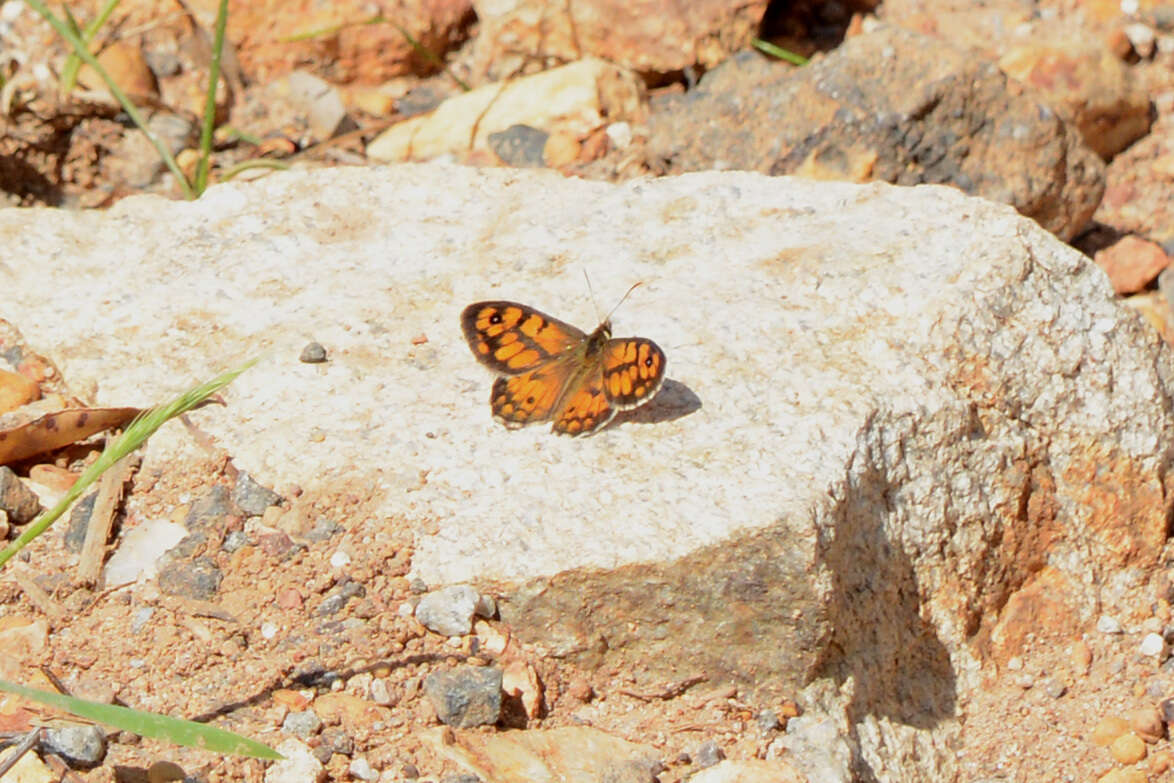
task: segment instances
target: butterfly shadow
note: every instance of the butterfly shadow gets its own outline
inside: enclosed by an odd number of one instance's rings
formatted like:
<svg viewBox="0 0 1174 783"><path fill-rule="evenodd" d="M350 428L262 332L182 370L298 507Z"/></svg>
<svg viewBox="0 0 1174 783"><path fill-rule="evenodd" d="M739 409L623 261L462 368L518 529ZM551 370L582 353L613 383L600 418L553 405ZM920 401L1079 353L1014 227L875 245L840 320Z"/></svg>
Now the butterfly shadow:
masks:
<svg viewBox="0 0 1174 783"><path fill-rule="evenodd" d="M667 377L660 390L654 398L640 407L619 412L608 425L609 428L628 422L649 424L667 422L682 418L700 409L702 405L700 398L686 385Z"/></svg>

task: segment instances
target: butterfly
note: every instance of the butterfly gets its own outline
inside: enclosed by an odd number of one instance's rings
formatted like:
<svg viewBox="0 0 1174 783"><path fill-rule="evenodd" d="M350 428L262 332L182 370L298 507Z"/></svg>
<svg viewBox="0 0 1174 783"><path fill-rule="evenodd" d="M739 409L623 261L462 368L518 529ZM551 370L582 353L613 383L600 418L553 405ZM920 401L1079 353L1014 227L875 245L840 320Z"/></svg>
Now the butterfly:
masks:
<svg viewBox="0 0 1174 783"><path fill-rule="evenodd" d="M577 436L592 434L607 424L618 411L637 407L655 396L664 381L666 360L663 351L651 340L640 338L612 338L610 322L607 318L590 334L525 305L509 301L487 301L470 304L461 314L461 328L476 359L499 376L494 382L489 400L494 417L508 428L518 428L531 423L552 420L552 432Z"/></svg>

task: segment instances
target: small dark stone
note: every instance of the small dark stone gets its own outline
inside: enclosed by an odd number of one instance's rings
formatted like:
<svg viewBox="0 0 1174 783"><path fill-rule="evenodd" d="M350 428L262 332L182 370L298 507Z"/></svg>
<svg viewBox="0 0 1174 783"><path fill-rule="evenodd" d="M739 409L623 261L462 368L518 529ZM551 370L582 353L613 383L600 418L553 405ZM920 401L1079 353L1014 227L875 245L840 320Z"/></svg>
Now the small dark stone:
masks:
<svg viewBox="0 0 1174 783"><path fill-rule="evenodd" d="M241 471L232 492L232 501L245 513L252 516L261 516L269 506L279 505L283 498L273 490L258 484L248 473Z"/></svg>
<svg viewBox="0 0 1174 783"><path fill-rule="evenodd" d="M342 584L323 600L319 606L318 611L318 616L330 616L341 610L350 598L365 596L365 588L360 582L349 581Z"/></svg>
<svg viewBox="0 0 1174 783"><path fill-rule="evenodd" d="M1159 712L1163 721L1167 723L1174 723L1174 699L1164 699L1159 704Z"/></svg>
<svg viewBox="0 0 1174 783"><path fill-rule="evenodd" d="M210 600L217 592L223 576L213 561L206 557L198 557L191 561L174 561L164 556L159 561L169 561L161 564L158 579L159 589L165 593L200 600Z"/></svg>
<svg viewBox="0 0 1174 783"><path fill-rule="evenodd" d="M456 774L445 775L440 779L440 783L482 783L481 778L474 774L464 773L454 773Z"/></svg>
<svg viewBox="0 0 1174 783"><path fill-rule="evenodd" d="M71 510L63 538L64 544L68 551L72 553L80 553L84 543L89 521L97 496L96 489L76 503Z"/></svg>
<svg viewBox="0 0 1174 783"><path fill-rule="evenodd" d="M303 739L307 739L318 733L322 727L322 720L311 710L297 711L288 713L282 723L282 731Z"/></svg>
<svg viewBox="0 0 1174 783"><path fill-rule="evenodd" d="M299 361L303 363L312 364L322 363L326 361L327 357L326 348L316 341L310 341L302 350L299 357Z"/></svg>
<svg viewBox="0 0 1174 783"><path fill-rule="evenodd" d="M401 767L401 775L406 779L414 780L419 778L420 774L418 769L414 764L406 763Z"/></svg>
<svg viewBox="0 0 1174 783"><path fill-rule="evenodd" d="M778 729L781 725L779 718L776 712L770 709L764 709L757 714L756 721L763 732L766 732Z"/></svg>
<svg viewBox="0 0 1174 783"><path fill-rule="evenodd" d="M41 505L35 493L27 487L11 469L5 466L0 466L0 510L6 511L10 520L14 523L22 525L32 521L41 510Z"/></svg>
<svg viewBox="0 0 1174 783"><path fill-rule="evenodd" d="M315 759L324 765L328 763L333 754L333 749L329 746L325 744L319 744L311 748L311 753Z"/></svg>
<svg viewBox="0 0 1174 783"><path fill-rule="evenodd" d="M351 756L354 751L354 742L351 736L342 728L335 727L324 730L321 735L321 741L323 746L329 747L332 753L337 753L342 755Z"/></svg>
<svg viewBox="0 0 1174 783"><path fill-rule="evenodd" d="M604 764L600 772L600 779L609 783L657 783L656 775L663 769L659 763L640 759L625 759Z"/></svg>
<svg viewBox="0 0 1174 783"><path fill-rule="evenodd" d="M166 552L166 557L176 561L185 559L190 557L202 550L207 541L207 536L202 532L197 532L186 536L182 539L173 547Z"/></svg>
<svg viewBox="0 0 1174 783"><path fill-rule="evenodd" d="M242 531L232 531L226 535L220 548L227 553L233 553L248 544L248 536Z"/></svg>
<svg viewBox="0 0 1174 783"><path fill-rule="evenodd" d="M488 137L489 146L502 161L509 165L517 167L544 167L544 148L549 135L548 133L526 125L515 124L502 131L490 133Z"/></svg>
<svg viewBox="0 0 1174 783"><path fill-rule="evenodd" d="M460 728L495 724L500 717L502 702L502 671L492 667L463 666L452 670L439 672L429 675L424 682L424 690L442 723Z"/></svg>
<svg viewBox="0 0 1174 783"><path fill-rule="evenodd" d="M41 744L44 751L59 755L71 768L88 769L100 764L105 757L107 745L105 733L100 727L89 725L77 725L46 729L42 736Z"/></svg>
<svg viewBox="0 0 1174 783"><path fill-rule="evenodd" d="M716 742L712 740L705 740L698 748L694 756L697 766L704 768L713 766L725 758L724 753Z"/></svg>
<svg viewBox="0 0 1174 783"><path fill-rule="evenodd" d="M211 527L222 527L227 523L225 518L238 512L230 500L228 488L220 484L212 486L209 491L193 502L185 520L184 524L188 531L193 532Z"/></svg>
<svg viewBox="0 0 1174 783"><path fill-rule="evenodd" d="M322 542L327 541L344 529L335 522L325 518L321 518L309 532L307 532L305 538L312 542Z"/></svg>
<svg viewBox="0 0 1174 783"><path fill-rule="evenodd" d="M440 104L447 96L441 93L433 84L423 84L412 89L402 97L395 101L396 112L405 118L430 111Z"/></svg>

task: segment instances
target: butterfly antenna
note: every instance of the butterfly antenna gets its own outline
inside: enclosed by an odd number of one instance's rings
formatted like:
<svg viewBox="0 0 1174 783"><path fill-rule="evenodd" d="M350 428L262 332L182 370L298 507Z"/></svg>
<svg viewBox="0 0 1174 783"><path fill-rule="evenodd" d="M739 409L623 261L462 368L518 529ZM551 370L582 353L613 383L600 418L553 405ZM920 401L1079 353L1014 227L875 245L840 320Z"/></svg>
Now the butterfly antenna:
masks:
<svg viewBox="0 0 1174 783"><path fill-rule="evenodd" d="M632 285L616 304L609 313L605 321L610 321L612 315L636 288L642 284L641 280Z"/></svg>
<svg viewBox="0 0 1174 783"><path fill-rule="evenodd" d="M586 268L583 268L583 272L589 293L589 296L592 302L597 319L599 315L598 301L595 298L588 274Z"/></svg>

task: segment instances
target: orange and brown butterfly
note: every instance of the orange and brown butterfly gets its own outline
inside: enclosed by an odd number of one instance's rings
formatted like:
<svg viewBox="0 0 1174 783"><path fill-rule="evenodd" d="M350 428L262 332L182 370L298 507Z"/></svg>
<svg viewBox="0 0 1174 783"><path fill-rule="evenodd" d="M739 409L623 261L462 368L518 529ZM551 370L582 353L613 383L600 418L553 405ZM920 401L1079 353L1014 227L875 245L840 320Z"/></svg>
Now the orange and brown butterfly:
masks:
<svg viewBox="0 0 1174 783"><path fill-rule="evenodd" d="M509 301L485 301L468 305L461 314L462 331L476 359L499 376L493 385L489 401L495 418L510 429L537 422L552 421L552 430L558 434L589 435L606 425L618 411L637 407L654 397L665 379L665 354L653 341L642 338L612 338L610 321L606 319L590 334L525 305Z"/></svg>

